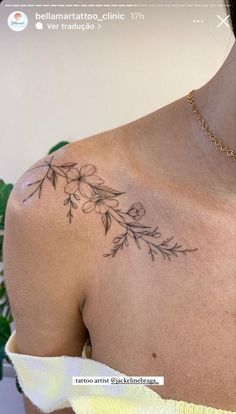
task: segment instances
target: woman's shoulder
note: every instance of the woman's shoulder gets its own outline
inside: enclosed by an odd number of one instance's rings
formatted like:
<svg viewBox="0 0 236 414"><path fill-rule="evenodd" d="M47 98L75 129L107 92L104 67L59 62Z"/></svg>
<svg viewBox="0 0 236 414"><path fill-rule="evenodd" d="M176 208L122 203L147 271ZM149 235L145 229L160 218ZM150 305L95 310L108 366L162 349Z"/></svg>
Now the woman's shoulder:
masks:
<svg viewBox="0 0 236 414"><path fill-rule="evenodd" d="M46 218L50 221L58 221L63 224L65 220L72 222L74 217L79 211L79 204L87 202L96 196L99 188L104 190L102 196L109 195L105 193L106 187L119 186L124 187L130 184L130 180L141 178L136 174L139 165L148 171L148 156L152 162L150 149L153 144L153 138L155 138L155 149L157 158L156 166L161 164L163 156L162 147L169 139L170 131L167 131L166 125L169 121L170 112L176 118L176 105L173 103L133 121L106 131L77 140L66 145L53 153L43 157L27 168L17 181L9 198L8 205L15 213L32 215L36 214L39 219ZM169 156L168 163L172 162Z"/></svg>
<svg viewBox="0 0 236 414"><path fill-rule="evenodd" d="M63 226L64 218L68 222L72 222L73 218L78 211L78 205L82 198L87 199L91 198L93 191L92 186L100 184L103 180L96 175L99 168L101 172L107 161L111 161L112 155L112 141L114 133L104 133L79 140L66 145L58 150L50 154L39 159L27 168L19 177L9 197L7 209L19 217L27 215L28 219L33 216L37 216L41 220L47 220L53 223L59 221Z"/></svg>

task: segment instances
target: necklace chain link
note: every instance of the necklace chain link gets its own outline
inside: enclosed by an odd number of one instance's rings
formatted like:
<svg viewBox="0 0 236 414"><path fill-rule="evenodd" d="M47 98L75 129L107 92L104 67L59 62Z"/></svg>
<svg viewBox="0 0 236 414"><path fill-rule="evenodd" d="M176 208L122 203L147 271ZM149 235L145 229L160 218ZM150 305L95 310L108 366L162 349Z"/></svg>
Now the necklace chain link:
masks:
<svg viewBox="0 0 236 414"><path fill-rule="evenodd" d="M191 106L193 111L196 115L198 121L204 134L208 136L208 137L216 146L217 147L229 157L235 161L236 161L236 152L223 143L213 132L205 120L201 115L197 109L196 106L194 99L194 94L195 90L192 90L188 95L188 101Z"/></svg>

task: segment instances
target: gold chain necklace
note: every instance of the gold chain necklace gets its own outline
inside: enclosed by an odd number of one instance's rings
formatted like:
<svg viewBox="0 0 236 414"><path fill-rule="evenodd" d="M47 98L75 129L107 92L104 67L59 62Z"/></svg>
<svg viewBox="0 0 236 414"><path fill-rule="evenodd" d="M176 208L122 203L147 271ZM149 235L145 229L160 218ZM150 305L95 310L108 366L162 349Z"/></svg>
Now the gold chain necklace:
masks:
<svg viewBox="0 0 236 414"><path fill-rule="evenodd" d="M223 152L229 157L236 161L236 152L233 150L228 148L228 146L223 143L212 131L207 123L201 115L197 109L196 106L194 99L194 94L195 90L192 90L188 95L188 101L189 103L192 107L193 112L196 113L197 120L198 120L204 134L207 135L210 140Z"/></svg>

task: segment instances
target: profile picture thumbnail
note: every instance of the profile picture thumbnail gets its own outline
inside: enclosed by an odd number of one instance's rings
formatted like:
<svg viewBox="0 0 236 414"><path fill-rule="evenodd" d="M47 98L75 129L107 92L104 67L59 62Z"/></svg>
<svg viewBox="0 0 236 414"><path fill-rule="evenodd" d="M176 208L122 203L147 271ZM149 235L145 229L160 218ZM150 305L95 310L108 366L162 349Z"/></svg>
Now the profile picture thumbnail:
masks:
<svg viewBox="0 0 236 414"><path fill-rule="evenodd" d="M24 13L20 11L15 11L11 13L8 18L8 25L11 30L19 32L20 31L22 31L27 27L28 23L28 19L25 13Z"/></svg>

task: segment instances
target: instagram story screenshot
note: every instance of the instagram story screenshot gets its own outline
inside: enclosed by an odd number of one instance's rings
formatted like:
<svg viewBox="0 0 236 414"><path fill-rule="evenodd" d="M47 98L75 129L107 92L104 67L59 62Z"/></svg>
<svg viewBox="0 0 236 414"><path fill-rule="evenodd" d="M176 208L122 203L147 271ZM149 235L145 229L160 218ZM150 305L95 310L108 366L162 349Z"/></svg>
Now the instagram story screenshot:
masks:
<svg viewBox="0 0 236 414"><path fill-rule="evenodd" d="M0 2L0 340L0 414L236 414L236 36L236 0L174 0L98 1L54 1L7 0Z"/></svg>

